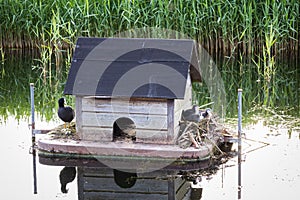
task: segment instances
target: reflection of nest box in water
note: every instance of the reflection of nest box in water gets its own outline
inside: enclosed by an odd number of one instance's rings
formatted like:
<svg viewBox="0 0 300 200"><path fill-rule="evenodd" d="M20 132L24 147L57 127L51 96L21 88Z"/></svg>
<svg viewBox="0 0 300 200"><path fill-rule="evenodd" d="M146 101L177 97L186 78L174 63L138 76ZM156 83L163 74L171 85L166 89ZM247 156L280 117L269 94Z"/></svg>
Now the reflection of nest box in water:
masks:
<svg viewBox="0 0 300 200"><path fill-rule="evenodd" d="M87 140L106 141L112 141L118 129L131 127L135 128L134 135L137 142L168 144L174 144L179 127L180 116L182 110L191 107L192 103L192 81L201 81L195 42L191 40L147 39L109 38L79 38L77 42L69 74L64 93L76 96L76 121L77 131L81 139Z"/></svg>

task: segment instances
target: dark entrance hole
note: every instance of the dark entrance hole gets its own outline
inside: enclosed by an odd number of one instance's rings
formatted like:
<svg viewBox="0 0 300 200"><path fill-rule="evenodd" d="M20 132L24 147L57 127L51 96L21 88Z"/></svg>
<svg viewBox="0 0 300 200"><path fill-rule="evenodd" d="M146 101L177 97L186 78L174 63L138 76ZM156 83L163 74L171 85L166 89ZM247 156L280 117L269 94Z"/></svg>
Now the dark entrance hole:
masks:
<svg viewBox="0 0 300 200"><path fill-rule="evenodd" d="M134 186L136 182L137 178L137 173L135 173L125 172L114 169L114 171L113 169L115 183L122 188L130 188Z"/></svg>
<svg viewBox="0 0 300 200"><path fill-rule="evenodd" d="M136 127L134 123L131 119L125 117L121 117L116 120L113 125L113 141L128 141L128 142L137 140L136 139Z"/></svg>

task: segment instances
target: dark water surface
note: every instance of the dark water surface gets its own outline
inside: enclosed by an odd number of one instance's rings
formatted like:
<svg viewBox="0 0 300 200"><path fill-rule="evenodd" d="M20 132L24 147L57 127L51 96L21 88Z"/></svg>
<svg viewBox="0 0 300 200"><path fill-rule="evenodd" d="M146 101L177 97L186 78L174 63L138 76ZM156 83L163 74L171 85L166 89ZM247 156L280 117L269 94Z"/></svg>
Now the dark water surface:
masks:
<svg viewBox="0 0 300 200"><path fill-rule="evenodd" d="M244 89L244 118L243 131L247 139L243 139L242 188L242 199L271 199L278 200L285 199L294 200L299 199L300 175L300 138L299 105L299 70L296 65L284 64L287 68L278 69L276 98L273 99L273 104L279 109L271 109L263 107L255 108L259 101L257 79L252 66L245 67L243 73L249 80L239 78L240 70L235 68L239 64L234 64L229 68L223 69L223 76L227 93L228 110L227 114L231 119L236 117L236 89L241 85ZM36 129L43 129L52 128L61 123L56 115L57 99L61 96L67 72L67 68L61 67L56 74L54 65L46 74L42 75L43 70L39 65L35 55L12 53L1 65L0 98L0 131L1 137L0 148L2 155L0 174L2 184L0 191L1 199L38 199L42 200L53 199L78 199L78 192L82 189L77 179L67 185L68 194L61 193L59 175L64 166L49 166L40 164L38 158L36 167L37 173L37 194L33 194L34 189L33 168L33 156L29 153L31 144L31 132L28 127L30 111L29 98L29 83L34 82L36 86L36 97L35 97L37 112ZM217 169L214 175L202 175L202 181L197 185L203 189L201 200L208 200L225 199L237 199L238 188L237 183L237 158L233 157ZM109 184L99 184L98 191L102 188L111 199L115 198L114 194L109 191L109 186L115 185L114 181ZM165 181L157 188L151 188L157 190L156 194L165 194L163 190L169 182ZM147 174L148 180L154 180L158 177L157 173ZM145 186L140 186L141 190L149 190L151 181ZM200 100L203 104L209 102L205 96ZM234 128L236 123L226 120L230 126ZM68 96L69 104L73 104L73 98ZM130 193L125 192L124 196L129 199ZM199 93L203 94L207 89L203 88ZM149 199L159 199L159 197L153 198L149 193ZM144 179L137 179L144 184ZM97 177L103 177L98 173Z"/></svg>

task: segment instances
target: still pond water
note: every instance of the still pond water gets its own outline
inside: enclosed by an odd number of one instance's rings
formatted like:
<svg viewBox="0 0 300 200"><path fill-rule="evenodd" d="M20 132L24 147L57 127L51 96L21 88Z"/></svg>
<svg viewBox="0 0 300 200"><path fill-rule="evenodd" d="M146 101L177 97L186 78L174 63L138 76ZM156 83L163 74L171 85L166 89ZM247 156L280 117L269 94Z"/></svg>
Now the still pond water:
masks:
<svg viewBox="0 0 300 200"><path fill-rule="evenodd" d="M266 127L260 121L256 124L245 128L246 136L252 140L244 140L243 144L245 153L243 157L242 170L242 199L287 199L294 200L299 199L300 173L299 155L300 151L300 145L299 132L292 132L290 138L285 128L278 131L272 131ZM28 153L31 144L30 131L28 128L28 121L16 121L12 115L8 120L6 124L1 126L0 130L3 138L1 145L2 158L0 176L2 181L1 192L1 198L6 199L38 199L42 200L53 199L68 199L73 200L78 199L77 179L67 185L69 191L67 194L63 194L60 189L59 173L64 168L61 166L48 166L37 163L37 194L33 194L34 187L32 155ZM237 157L230 159L231 160L218 167L220 168L215 174L208 176L203 176L200 184L203 189L201 199L237 199ZM46 123L43 127L53 127L58 122ZM270 144L268 146L261 148L266 143ZM111 193L112 200L115 195ZM43 122L38 122L41 127Z"/></svg>
<svg viewBox="0 0 300 200"><path fill-rule="evenodd" d="M37 62L32 56L17 56L7 59L1 66L1 91L0 95L1 103L1 117L0 132L2 140L0 147L2 158L0 169L1 185L0 193L1 199L36 199L40 200L57 199L71 200L82 199L78 197L78 192L82 189L77 178L67 185L68 194L62 193L59 178L63 166L51 166L40 164L38 158L36 163L37 179L37 194L34 194L33 157L29 152L31 144L31 132L28 127L30 110L29 101L29 82L36 82L36 101L37 111L36 129L43 129L52 128L61 123L55 114L57 98L61 96L66 73L66 70L62 67L58 76L53 72L50 78L46 76L47 82L44 86L35 80L46 78L39 73L43 70L39 68ZM299 84L298 80L299 70L289 80L289 85L277 89L281 91L282 101L289 106L283 109L290 111L283 113L277 110L272 110L267 114L256 110L252 111L251 115L246 112L252 107L245 104L243 130L246 139L243 139L242 174L242 199L271 199L278 200L285 199L294 200L299 199L300 175L300 145L299 110ZM228 161L220 165L213 175L204 174L198 186L203 188L201 200L238 199L238 178L237 157L233 157ZM157 173L147 174L148 179L158 179ZM236 107L235 95L232 100L228 100L230 106ZM227 120L230 126L235 128L236 120ZM115 194L111 193L107 190L106 195L113 199ZM288 100L284 94L285 90L292 97ZM231 117L235 118L236 109L232 109ZM143 190L151 190L149 185L145 185ZM149 193L149 199L158 199L157 196L153 197ZM133 199L128 196L125 191L124 195L128 199ZM294 84L290 92L290 84ZM286 84L283 80L279 85ZM227 81L233 76L233 71ZM155 192L159 195L164 192ZM246 94L251 98L251 94ZM72 104L72 99L68 98ZM270 123L275 121L280 123ZM99 185L100 190L103 185Z"/></svg>

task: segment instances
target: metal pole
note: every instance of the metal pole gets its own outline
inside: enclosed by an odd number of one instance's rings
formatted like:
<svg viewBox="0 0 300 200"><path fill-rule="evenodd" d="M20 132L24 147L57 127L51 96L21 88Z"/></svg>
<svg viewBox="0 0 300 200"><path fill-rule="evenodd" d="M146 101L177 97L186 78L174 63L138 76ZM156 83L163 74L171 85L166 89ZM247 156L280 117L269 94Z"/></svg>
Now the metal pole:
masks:
<svg viewBox="0 0 300 200"><path fill-rule="evenodd" d="M241 186L242 188L241 181L241 142L242 124L242 89L238 89L238 200L242 199L241 198Z"/></svg>
<svg viewBox="0 0 300 200"><path fill-rule="evenodd" d="M36 157L35 140L35 116L34 99L34 84L32 83L30 83L30 91L31 109L31 123L32 139L32 147L33 163L33 169L34 187L34 194L37 194L37 181L36 164Z"/></svg>
<svg viewBox="0 0 300 200"><path fill-rule="evenodd" d="M34 83L30 83L30 91L31 107L31 126L32 130L31 128L32 132L32 142L34 145L35 141L35 135L34 131L35 127L35 115L34 100Z"/></svg>

